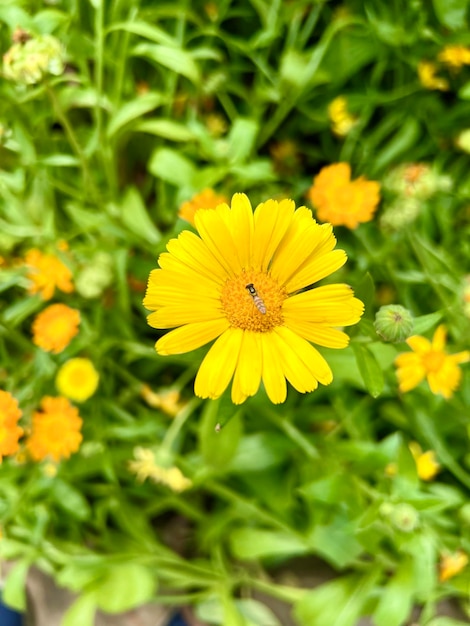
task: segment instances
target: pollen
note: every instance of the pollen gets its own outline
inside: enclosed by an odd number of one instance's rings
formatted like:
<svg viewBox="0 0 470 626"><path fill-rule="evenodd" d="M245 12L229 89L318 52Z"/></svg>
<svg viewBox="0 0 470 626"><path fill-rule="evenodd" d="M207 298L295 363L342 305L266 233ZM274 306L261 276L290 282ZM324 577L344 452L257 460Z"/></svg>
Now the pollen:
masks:
<svg viewBox="0 0 470 626"><path fill-rule="evenodd" d="M249 269L236 276L227 279L222 289L221 300L223 309L232 327L259 332L267 332L278 326L283 324L282 305L287 296L287 292L267 273ZM263 314L256 305L254 298L247 289L247 285L252 285L267 311Z"/></svg>

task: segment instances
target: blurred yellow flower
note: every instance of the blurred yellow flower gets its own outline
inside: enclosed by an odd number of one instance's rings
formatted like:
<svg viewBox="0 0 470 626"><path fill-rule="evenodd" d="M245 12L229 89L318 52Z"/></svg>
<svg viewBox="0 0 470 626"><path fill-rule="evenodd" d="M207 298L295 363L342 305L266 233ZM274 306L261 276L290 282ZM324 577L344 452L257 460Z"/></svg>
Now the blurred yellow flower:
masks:
<svg viewBox="0 0 470 626"><path fill-rule="evenodd" d="M432 450L425 452L423 452L420 446L417 442L409 442L409 448L415 461L417 470L418 477L422 480L429 481L433 479L439 471L441 466L436 459L436 453Z"/></svg>
<svg viewBox="0 0 470 626"><path fill-rule="evenodd" d="M50 34L38 35L30 35L25 31L21 31L17 29L15 37L16 41L3 56L3 76L18 83L31 84L39 83L47 74L60 75L64 70L65 65L64 60L65 55L63 46L59 40Z"/></svg>
<svg viewBox="0 0 470 626"><path fill-rule="evenodd" d="M71 308L64 304L58 303L47 307L35 317L32 327L33 337L33 343L46 351L52 352L55 354L59 353L67 347L72 339L78 334L78 327L80 323L80 314L78 310Z"/></svg>
<svg viewBox="0 0 470 626"><path fill-rule="evenodd" d="M27 252L25 259L25 263L29 268L27 278L32 282L29 291L33 294L39 293L44 300L48 300L52 298L56 288L66 293L71 293L74 288L72 282L72 274L68 267L56 256L52 254L45 254L37 249L32 249Z"/></svg>
<svg viewBox="0 0 470 626"><path fill-rule="evenodd" d="M41 402L41 411L33 412L31 433L26 444L29 454L33 460L40 461L50 457L53 461L58 461L63 458L69 458L71 454L78 450L82 439L81 431L82 421L77 408L73 407L66 398L45 396Z"/></svg>
<svg viewBox="0 0 470 626"><path fill-rule="evenodd" d="M467 566L469 559L466 553L461 550L457 550L456 552L442 555L439 565L439 578L440 582L444 582L457 575Z"/></svg>
<svg viewBox="0 0 470 626"><path fill-rule="evenodd" d="M207 188L195 195L190 200L183 203L180 207L178 214L179 217L189 222L194 226L195 222L194 217L197 210L204 209L215 209L220 204L227 203L227 198L222 195L217 195L213 189Z"/></svg>
<svg viewBox="0 0 470 626"><path fill-rule="evenodd" d="M128 466L131 472L136 474L138 480L142 482L149 478L155 482L163 484L178 493L184 491L192 486L192 481L183 475L181 471L175 466L169 468L160 466L156 463L154 451L147 448L138 447L134 449L135 460L129 461Z"/></svg>
<svg viewBox="0 0 470 626"><path fill-rule="evenodd" d="M177 415L184 405L180 400L180 393L176 390L163 390L159 393L152 391L149 385L143 384L141 390L141 395L145 402L151 407L160 409L169 416L173 417Z"/></svg>
<svg viewBox="0 0 470 626"><path fill-rule="evenodd" d="M18 451L19 446L18 439L22 436L24 431L17 423L21 417L22 413L18 406L17 400L8 392L0 389L0 464L4 456L13 455Z"/></svg>
<svg viewBox="0 0 470 626"><path fill-rule="evenodd" d="M436 76L436 73L438 69L434 62L422 60L418 65L418 76L421 84L424 88L432 90L438 90L445 91L449 90L449 84L446 79Z"/></svg>
<svg viewBox="0 0 470 626"><path fill-rule="evenodd" d="M446 342L446 330L444 325L440 325L435 331L432 342L421 336L415 335L407 339L406 343L410 346L412 352L400 354L395 360L400 392L406 392L412 390L426 378L433 394L441 394L446 400L450 398L459 385L462 373L458 365L470 360L470 351L464 351L449 356L444 350Z"/></svg>
<svg viewBox="0 0 470 626"><path fill-rule="evenodd" d="M328 115L331 122L333 133L341 137L346 136L357 123L358 119L349 112L347 106L347 101L345 97L339 96L330 102L328 106Z"/></svg>
<svg viewBox="0 0 470 626"><path fill-rule="evenodd" d="M65 397L77 402L83 402L90 398L95 392L98 386L99 380L99 375L92 362L86 358L73 358L64 363L58 371L56 378L56 386L60 394Z"/></svg>
<svg viewBox="0 0 470 626"><path fill-rule="evenodd" d="M157 341L156 348L160 355L180 354L191 351L215 340L200 367L195 380L195 394L203 398L218 398L233 379L231 400L238 405L257 392L262 380L269 399L275 403L284 402L287 392L286 378L300 393L316 390L319 382L326 385L332 381L332 372L327 362L310 342L332 348L343 348L350 342L347 334L336 328L358 323L363 311L363 303L355 298L351 288L344 284L332 284L312 289L312 285L343 266L347 257L343 250L333 250L336 243L330 224L318 225L306 207L296 208L292 200L269 200L259 205L254 213L246 195L234 194L231 206L219 205L214 211L198 211L195 219L199 236L186 230L167 244L167 252L159 256L159 268L151 272L143 306L154 312L147 319L154 328L176 328Z"/></svg>
<svg viewBox="0 0 470 626"><path fill-rule="evenodd" d="M342 225L354 230L359 224L372 220L380 199L380 183L368 180L363 176L351 181L351 169L349 163L336 163L321 169L319 174L314 178L314 183L308 191L308 196L317 212L318 219L323 222L329 222L333 225Z"/></svg>
<svg viewBox="0 0 470 626"><path fill-rule="evenodd" d="M447 65L453 70L460 69L464 65L470 65L470 48L462 45L447 45L438 53L437 60Z"/></svg>

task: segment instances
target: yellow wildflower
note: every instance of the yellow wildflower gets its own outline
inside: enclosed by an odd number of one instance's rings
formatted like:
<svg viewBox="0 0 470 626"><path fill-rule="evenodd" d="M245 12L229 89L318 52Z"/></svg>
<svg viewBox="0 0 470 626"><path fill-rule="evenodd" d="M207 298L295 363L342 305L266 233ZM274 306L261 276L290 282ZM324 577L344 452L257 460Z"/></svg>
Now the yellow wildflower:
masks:
<svg viewBox="0 0 470 626"><path fill-rule="evenodd" d="M296 208L292 200L269 200L259 205L253 214L250 202L244 194L235 194L230 207L224 204L211 211L197 211L195 219L199 236L186 230L167 244L167 252L159 256L159 268L151 272L143 306L154 312L147 319L154 328L174 329L159 339L155 346L161 356L188 352L215 340L202 362L195 380L195 394L203 398L217 398L223 393L233 377L232 400L237 405L256 393L262 380L269 399L275 403L285 402L287 393L286 379L301 393L312 391L321 383L326 385L332 381L332 372L326 360L309 342L332 348L344 348L349 342L348 336L337 328L358 323L363 311L363 303L356 298L348 285L335 283L311 289L313 284L342 267L346 261L346 253L334 249L336 242L330 224L318 225L306 207Z"/></svg>
<svg viewBox="0 0 470 626"><path fill-rule="evenodd" d="M418 65L418 76L421 84L424 88L432 90L438 90L445 91L449 90L449 84L446 79L436 76L437 68L434 62L422 60Z"/></svg>
<svg viewBox="0 0 470 626"><path fill-rule="evenodd" d="M351 169L349 163L337 163L322 168L319 174L314 178L314 183L308 191L308 197L316 209L319 220L323 222L329 222L333 225L342 225L354 230L359 224L372 220L380 199L380 183L368 180L363 176L351 181Z"/></svg>
<svg viewBox="0 0 470 626"><path fill-rule="evenodd" d="M438 61L442 62L454 70L458 70L464 65L470 65L470 48L462 45L450 45L445 47L438 53Z"/></svg>
<svg viewBox="0 0 470 626"><path fill-rule="evenodd" d="M184 405L180 400L180 395L179 391L170 389L161 391L160 393L155 392L146 384L141 387L141 396L150 407L160 409L169 416L173 417L177 415Z"/></svg>
<svg viewBox="0 0 470 626"><path fill-rule="evenodd" d="M465 351L449 356L444 350L446 342L446 330L444 325L440 325L435 331L432 342L422 336L414 335L405 341L413 351L401 354L395 359L400 392L406 392L412 390L426 378L433 394L441 394L444 398L449 399L460 384L461 371L458 365L470 360L470 351Z"/></svg>
<svg viewBox="0 0 470 626"><path fill-rule="evenodd" d="M65 397L77 402L83 402L90 398L95 392L98 386L99 380L99 375L91 361L86 358L73 358L64 363L60 368L56 377L56 386L60 394Z"/></svg>
<svg viewBox="0 0 470 626"><path fill-rule="evenodd" d="M71 308L64 304L58 303L49 306L36 316L32 325L33 339L33 343L44 350L52 352L55 354L59 353L65 349L73 338L77 335L80 322L80 314L78 310Z"/></svg>
<svg viewBox="0 0 470 626"><path fill-rule="evenodd" d="M328 115L331 122L333 132L340 137L346 136L357 123L358 119L349 112L347 106L347 101L345 97L339 96L330 102L328 106Z"/></svg>
<svg viewBox="0 0 470 626"><path fill-rule="evenodd" d="M32 249L26 254L25 263L30 269L26 277L32 282L29 291L33 294L39 293L44 300L48 300L52 298L56 288L66 293L71 293L74 288L72 282L72 274L68 267L56 256L52 254L45 254L37 249Z"/></svg>
<svg viewBox="0 0 470 626"><path fill-rule="evenodd" d="M440 582L444 582L457 575L467 566L469 559L466 553L460 549L455 552L442 555L439 565L439 578Z"/></svg>
<svg viewBox="0 0 470 626"><path fill-rule="evenodd" d="M135 473L138 480L142 482L149 478L155 482L163 484L167 486L174 491L179 493L191 487L193 482L184 476L180 470L176 467L162 467L156 463L154 451L147 448L137 447L134 451L135 460L129 461L128 466L131 472Z"/></svg>
<svg viewBox="0 0 470 626"><path fill-rule="evenodd" d="M216 194L213 189L207 188L194 196L191 200L184 202L180 207L178 214L179 217L189 222L194 226L195 224L194 217L197 210L204 209L214 209L219 205L227 202L227 198L225 196Z"/></svg>
<svg viewBox="0 0 470 626"><path fill-rule="evenodd" d="M26 445L30 455L36 462L51 457L55 462L63 458L69 458L72 453L78 451L82 438L81 431L82 421L79 415L77 408L73 407L66 398L45 396L41 402L41 411L36 411L32 417L32 429Z"/></svg>
<svg viewBox="0 0 470 626"><path fill-rule="evenodd" d="M437 461L435 452L431 450L423 452L420 446L417 442L409 442L409 448L415 461L417 470L418 477L422 480L429 481L433 479L439 471L441 466Z"/></svg>
<svg viewBox="0 0 470 626"><path fill-rule="evenodd" d="M0 389L0 464L2 460L2 457L15 454L18 450L19 446L18 440L23 434L23 429L16 424L21 417L22 413L18 406L17 400L8 392Z"/></svg>

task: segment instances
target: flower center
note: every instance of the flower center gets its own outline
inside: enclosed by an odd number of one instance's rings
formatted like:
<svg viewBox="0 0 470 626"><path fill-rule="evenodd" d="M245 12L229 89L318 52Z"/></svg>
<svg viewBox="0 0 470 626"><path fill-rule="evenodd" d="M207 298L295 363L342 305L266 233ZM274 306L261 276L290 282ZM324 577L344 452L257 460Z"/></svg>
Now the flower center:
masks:
<svg viewBox="0 0 470 626"><path fill-rule="evenodd" d="M280 287L276 281L266 273L250 269L244 271L238 276L228 279L222 289L221 300L224 311L229 321L233 327L260 332L266 332L275 327L283 324L282 304L287 295L285 289Z"/></svg>
<svg viewBox="0 0 470 626"><path fill-rule="evenodd" d="M439 351L434 351L432 350L425 355L424 354L423 361L424 365L429 372L435 372L440 370L443 365L446 356L443 352Z"/></svg>

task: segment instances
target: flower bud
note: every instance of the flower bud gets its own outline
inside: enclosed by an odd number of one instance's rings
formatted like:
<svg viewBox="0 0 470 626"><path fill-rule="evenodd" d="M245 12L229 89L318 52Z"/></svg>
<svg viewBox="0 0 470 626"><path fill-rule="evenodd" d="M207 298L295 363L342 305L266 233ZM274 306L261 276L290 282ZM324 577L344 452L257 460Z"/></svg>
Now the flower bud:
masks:
<svg viewBox="0 0 470 626"><path fill-rule="evenodd" d="M59 75L64 71L64 52L62 44L58 39L51 35L46 34L23 39L14 43L4 55L3 60L3 73L5 77L18 83L29 84L35 84L41 81L46 74Z"/></svg>
<svg viewBox="0 0 470 626"><path fill-rule="evenodd" d="M404 532L412 532L419 524L419 515L415 508L406 503L400 503L393 507L393 510L390 515L390 521L396 528Z"/></svg>
<svg viewBox="0 0 470 626"><path fill-rule="evenodd" d="M396 343L406 340L411 334L413 327L413 318L411 314L407 309L400 305L387 305L381 307L376 314L374 326L376 331L384 341Z"/></svg>

